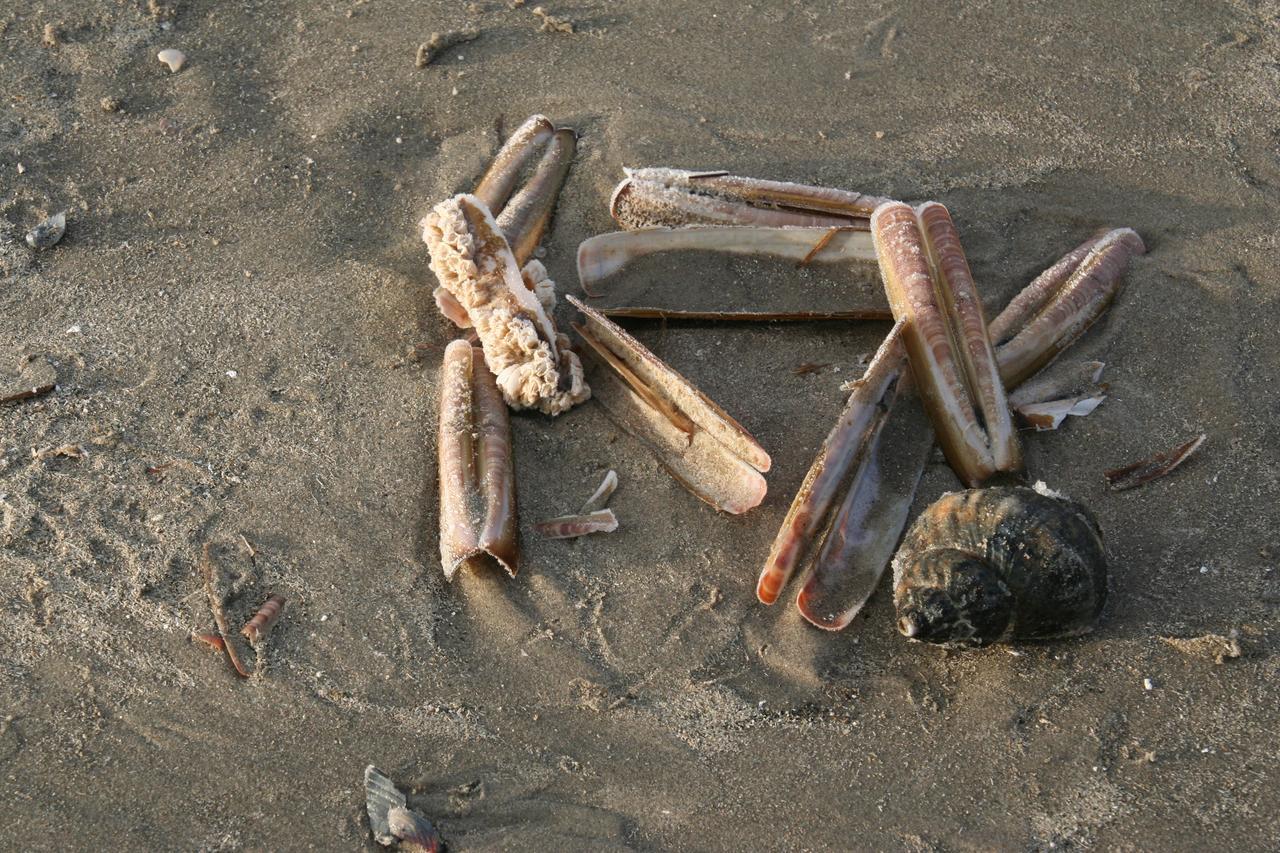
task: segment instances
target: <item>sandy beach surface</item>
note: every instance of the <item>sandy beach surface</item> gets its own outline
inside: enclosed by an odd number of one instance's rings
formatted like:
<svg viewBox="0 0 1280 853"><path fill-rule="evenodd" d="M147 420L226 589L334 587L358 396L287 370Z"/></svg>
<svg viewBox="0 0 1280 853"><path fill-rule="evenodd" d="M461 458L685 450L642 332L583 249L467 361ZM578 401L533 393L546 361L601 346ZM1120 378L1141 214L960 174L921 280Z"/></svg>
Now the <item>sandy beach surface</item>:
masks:
<svg viewBox="0 0 1280 853"><path fill-rule="evenodd" d="M1274 369L1280 354L1280 7L1276 3L702 2L547 0L545 13L572 22L573 32L544 31L532 7L499 0L47 0L0 10L0 380L14 388L25 356L57 373L54 393L0 406L0 846L10 849L376 850L363 809L362 770L379 765L438 826L452 850L1172 850L1280 847L1280 419ZM753 583L792 496L886 323L627 322L627 327L752 431L774 457L766 502L743 517L722 516L690 496L592 402L558 418L513 416L524 552L519 578L466 574L446 585L438 563L435 418L440 354L455 332L436 311L418 221L434 202L471 186L505 134L534 111L577 129L581 142L543 258L562 292L576 293L575 246L612 226L606 201L624 166L667 165L816 183L950 206L989 312L1101 225L1131 225L1148 242L1115 306L1073 353L1106 362L1110 396L1094 414L1024 441L1031 475L1089 504L1102 523L1111 557L1111 597L1099 629L1082 639L952 654L898 637L886 584L848 630L832 636L807 626L790 603L758 605ZM291 599L255 678L243 680L189 635L214 627L196 562L207 541L225 543L242 576L229 615L237 626L272 591ZM576 509L610 467L619 472L618 533L565 543L534 537L533 522ZM1108 492L1101 472L1206 433L1200 453L1167 479L1127 493ZM687 276L684 286L736 298L805 280L801 274L728 261ZM1244 654L1224 661L1163 640L1235 632ZM419 69L414 54L432 33L467 28L480 35ZM40 253L22 235L56 211L68 212L66 238ZM958 484L938 456L922 479L916 510ZM187 54L177 74L155 59L167 47Z"/></svg>

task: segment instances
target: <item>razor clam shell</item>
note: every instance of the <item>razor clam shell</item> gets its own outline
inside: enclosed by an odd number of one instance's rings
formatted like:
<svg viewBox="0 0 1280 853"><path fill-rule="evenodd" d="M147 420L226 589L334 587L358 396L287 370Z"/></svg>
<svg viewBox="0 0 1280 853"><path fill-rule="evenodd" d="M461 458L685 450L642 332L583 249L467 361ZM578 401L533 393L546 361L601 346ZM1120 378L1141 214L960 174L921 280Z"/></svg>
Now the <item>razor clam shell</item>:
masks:
<svg viewBox="0 0 1280 853"><path fill-rule="evenodd" d="M770 456L747 431L684 377L664 363L634 338L599 312L587 306L571 294L565 297L585 316L588 330L657 394L673 404L675 408L734 455L761 473L769 471L771 464Z"/></svg>
<svg viewBox="0 0 1280 853"><path fill-rule="evenodd" d="M438 454L440 501L439 534L442 567L447 581L464 565L477 568L487 563L500 565L513 578L518 569L515 489L507 411L480 352L461 339L447 345L441 370Z"/></svg>
<svg viewBox="0 0 1280 853"><path fill-rule="evenodd" d="M1146 252L1142 240L1131 228L1121 228L1110 231L1096 242L1051 299L1042 305L1008 340L996 349L1005 386L1017 385L1040 370L1089 328L1105 311L1119 290L1131 256Z"/></svg>
<svg viewBox="0 0 1280 853"><path fill-rule="evenodd" d="M770 468L769 456L744 429L686 380L605 317L569 295L568 299L586 316L586 331L620 360L653 392L696 428L683 430L667 415L643 399L594 349L585 349L583 355L592 370L594 394L619 426L649 446L670 474L695 495L720 510L738 515L760 504L768 487L762 473Z"/></svg>
<svg viewBox="0 0 1280 853"><path fill-rule="evenodd" d="M892 383L902 375L906 367L905 351L902 345L903 322L898 322L884 339L860 381L854 388L839 418L825 440L792 502L757 583L757 597L762 603L773 604L805 554L806 548L829 518L831 507L842 487L849 482L848 476L879 414L881 402Z"/></svg>
<svg viewBox="0 0 1280 853"><path fill-rule="evenodd" d="M576 136L570 128L560 128L555 131L547 144L543 155L526 183L497 215L497 222L507 239L518 265L522 266L530 259L541 240L551 219L560 191L566 178L576 150Z"/></svg>
<svg viewBox="0 0 1280 853"><path fill-rule="evenodd" d="M592 306L613 316L706 318L752 320L805 319L891 319L891 315L874 266L875 255L869 234L840 229L814 259L814 263L799 270L795 267L832 229L823 228L761 228L741 226L698 226L686 228L656 228L606 233L584 241L578 249L578 274L584 290L592 297Z"/></svg>
<svg viewBox="0 0 1280 853"><path fill-rule="evenodd" d="M611 469L606 474L598 488L583 505L580 511L582 516L605 508L610 500L618 485L618 477L616 471Z"/></svg>
<svg viewBox="0 0 1280 853"><path fill-rule="evenodd" d="M723 172L695 172L665 168L624 169L627 176L614 190L610 205L611 214L625 229L661 225L678 227L697 224L757 225L774 227L851 225L865 229L870 212L885 199L842 190L728 175Z"/></svg>
<svg viewBox="0 0 1280 853"><path fill-rule="evenodd" d="M871 221L887 295L896 317L910 320L904 340L919 393L929 411L948 462L964 482L977 486L989 478L996 469L985 433L970 402L961 361L948 328L929 256L930 250L916 210L898 201L878 207Z"/></svg>
<svg viewBox="0 0 1280 853"><path fill-rule="evenodd" d="M1002 344L1012 337L1048 303L1107 231L1095 234L1062 257L1039 275L1027 286L1022 289L991 322L988 328L990 337L994 345Z"/></svg>
<svg viewBox="0 0 1280 853"><path fill-rule="evenodd" d="M1016 407L1060 400L1106 390L1106 385L1100 382L1106 364L1099 361L1082 361L1053 370L1051 374L1024 383L1008 395L1010 405Z"/></svg>
<svg viewBox="0 0 1280 853"><path fill-rule="evenodd" d="M908 377L902 378L894 389L889 411L883 414L870 437L848 493L832 520L831 527L802 579L796 605L805 619L818 628L834 631L847 627L873 593L890 562L903 530L906 526L912 503L935 440L932 425Z"/></svg>
<svg viewBox="0 0 1280 853"><path fill-rule="evenodd" d="M373 765L368 765L365 769L366 806L372 832L377 842L387 847L397 842L397 836L392 833L388 817L391 808L406 808L406 798L387 777Z"/></svg>
<svg viewBox="0 0 1280 853"><path fill-rule="evenodd" d="M538 154L554 132L553 124L544 115L534 114L513 132L493 159L472 193L493 212L499 212L510 196L523 170Z"/></svg>

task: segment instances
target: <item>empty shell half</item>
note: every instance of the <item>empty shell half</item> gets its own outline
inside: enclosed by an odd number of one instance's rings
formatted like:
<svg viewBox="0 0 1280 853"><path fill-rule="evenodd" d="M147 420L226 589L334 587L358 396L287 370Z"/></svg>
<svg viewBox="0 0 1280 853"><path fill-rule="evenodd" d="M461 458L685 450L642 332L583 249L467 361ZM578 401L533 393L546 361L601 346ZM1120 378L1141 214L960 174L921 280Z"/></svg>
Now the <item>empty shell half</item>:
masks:
<svg viewBox="0 0 1280 853"><path fill-rule="evenodd" d="M628 432L648 445L669 472L696 496L722 511L738 514L760 504L768 487L762 474L770 468L771 458L749 433L680 374L664 363L625 331L569 294L565 297L583 314L583 323L574 327L588 347L584 352L593 368L594 393L615 421Z"/></svg>

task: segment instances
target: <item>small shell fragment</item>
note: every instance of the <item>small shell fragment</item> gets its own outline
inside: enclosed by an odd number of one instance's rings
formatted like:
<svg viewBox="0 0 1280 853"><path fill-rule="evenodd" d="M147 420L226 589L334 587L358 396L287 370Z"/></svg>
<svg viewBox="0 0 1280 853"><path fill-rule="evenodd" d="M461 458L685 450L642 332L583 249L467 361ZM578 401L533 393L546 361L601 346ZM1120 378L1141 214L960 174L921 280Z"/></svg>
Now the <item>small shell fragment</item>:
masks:
<svg viewBox="0 0 1280 853"><path fill-rule="evenodd" d="M30 230L25 237L27 243L30 247L39 251L51 248L63 238L66 228L66 220L65 213L59 212L43 221Z"/></svg>
<svg viewBox="0 0 1280 853"><path fill-rule="evenodd" d="M436 853L442 846L441 838L431 823L418 812L407 807L405 795L399 791L391 780L372 764L365 768L366 807L373 836L378 843L384 846L390 846L399 842L399 849L413 853Z"/></svg>
<svg viewBox="0 0 1280 853"><path fill-rule="evenodd" d="M618 528L618 521L612 510L607 508L587 513L560 517L541 522L535 525L535 529L542 538L553 539L562 539L575 538L594 533L612 533Z"/></svg>
<svg viewBox="0 0 1280 853"><path fill-rule="evenodd" d="M247 638L252 645L258 646L271 631L279 619L287 600L282 596L272 594L245 626L241 630L242 635Z"/></svg>
<svg viewBox="0 0 1280 853"><path fill-rule="evenodd" d="M618 477L616 471L610 469L597 489L581 508L580 514L585 515L606 507L618 485Z"/></svg>
<svg viewBox="0 0 1280 853"><path fill-rule="evenodd" d="M1121 491L1139 487L1169 474L1197 451L1207 438L1207 434L1202 434L1195 438L1168 451L1157 453L1146 459L1118 468L1106 471L1104 475L1108 485L1114 491Z"/></svg>
<svg viewBox="0 0 1280 853"><path fill-rule="evenodd" d="M181 70L185 64L187 57L182 51L174 48L169 48L160 51L157 55L158 60L168 66L172 74Z"/></svg>

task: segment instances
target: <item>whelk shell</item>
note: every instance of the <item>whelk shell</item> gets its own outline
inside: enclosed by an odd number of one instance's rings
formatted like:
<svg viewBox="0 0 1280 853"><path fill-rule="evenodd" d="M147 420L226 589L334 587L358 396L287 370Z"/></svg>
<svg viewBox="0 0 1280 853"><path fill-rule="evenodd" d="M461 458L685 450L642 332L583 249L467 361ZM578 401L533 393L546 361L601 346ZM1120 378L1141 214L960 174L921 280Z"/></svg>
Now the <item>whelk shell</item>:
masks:
<svg viewBox="0 0 1280 853"><path fill-rule="evenodd" d="M684 378L615 324L571 295L566 298L583 314L583 322L574 328L590 347L584 353L594 365L595 394L618 425L647 444L671 474L697 496L718 509L732 513L742 513L762 502L767 486L762 473L770 469L770 457L740 425Z"/></svg>
<svg viewBox="0 0 1280 853"><path fill-rule="evenodd" d="M948 646L980 646L1004 640L1037 640L1081 634L1092 628L1106 600L1106 559L1100 528L1088 510L1074 501L1026 488L991 488L947 494L925 510L909 530L894 560L894 596L900 633L912 639Z"/></svg>

